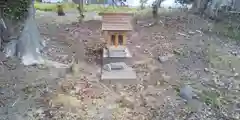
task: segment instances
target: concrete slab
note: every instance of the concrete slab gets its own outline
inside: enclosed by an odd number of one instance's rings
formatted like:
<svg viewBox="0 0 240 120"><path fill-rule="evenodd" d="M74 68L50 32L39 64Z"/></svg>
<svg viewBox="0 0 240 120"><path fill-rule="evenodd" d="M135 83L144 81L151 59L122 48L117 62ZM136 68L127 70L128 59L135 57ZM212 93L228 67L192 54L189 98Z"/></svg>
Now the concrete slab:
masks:
<svg viewBox="0 0 240 120"><path fill-rule="evenodd" d="M124 63L120 63L123 65L124 65L124 69L119 70L115 70L107 71L103 69L102 70L101 81L104 83L112 84L116 83L131 84L136 84L137 82L137 78L136 73L133 68L129 67Z"/></svg>

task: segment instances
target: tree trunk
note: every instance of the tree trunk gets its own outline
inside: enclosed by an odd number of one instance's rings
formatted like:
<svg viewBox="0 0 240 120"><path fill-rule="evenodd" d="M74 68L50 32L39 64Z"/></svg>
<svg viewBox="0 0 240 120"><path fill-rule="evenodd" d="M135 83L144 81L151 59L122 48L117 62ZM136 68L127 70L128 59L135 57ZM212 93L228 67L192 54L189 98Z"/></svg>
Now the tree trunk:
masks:
<svg viewBox="0 0 240 120"><path fill-rule="evenodd" d="M210 0L195 0L193 3L193 4L192 8L194 13L197 13L202 15L205 11L207 8L209 1Z"/></svg>
<svg viewBox="0 0 240 120"><path fill-rule="evenodd" d="M112 4L113 8L115 6L117 6L116 1L114 0L112 0Z"/></svg>
<svg viewBox="0 0 240 120"><path fill-rule="evenodd" d="M42 40L41 39L40 34L35 21L35 12L33 4L32 4L29 9L28 17L25 21L24 27L23 30L20 35L19 39L14 41L15 40L9 41L12 42L12 48L9 48L9 46L6 46L5 49L11 49L12 53L16 55L20 58L21 58L23 64L26 65L41 64L43 63L43 59L41 55L41 50L43 49L44 45Z"/></svg>
<svg viewBox="0 0 240 120"><path fill-rule="evenodd" d="M37 27L37 25L34 18L35 16L35 14L34 5L32 4L29 9L29 14L28 18L25 23L24 28L21 35L20 34L19 41L17 47L18 56L22 59L22 62L26 65L39 64L43 63L43 59L41 55L41 50L43 49L44 45L42 40L41 39L39 31Z"/></svg>
<svg viewBox="0 0 240 120"><path fill-rule="evenodd" d="M161 3L165 0L155 0L155 1L152 6L152 10L153 18L155 19L155 23L156 25L159 21L158 10L161 6Z"/></svg>
<svg viewBox="0 0 240 120"><path fill-rule="evenodd" d="M144 9L145 7L145 5L147 1L145 0L140 0L140 9Z"/></svg>
<svg viewBox="0 0 240 120"><path fill-rule="evenodd" d="M200 7L200 4L201 0L194 0L192 10L194 13L199 13L200 8L199 10Z"/></svg>
<svg viewBox="0 0 240 120"><path fill-rule="evenodd" d="M83 20L84 16L83 12L84 14L84 8L83 4L84 4L83 0L80 0L80 3L78 5L79 16L80 14L79 19L80 22Z"/></svg>

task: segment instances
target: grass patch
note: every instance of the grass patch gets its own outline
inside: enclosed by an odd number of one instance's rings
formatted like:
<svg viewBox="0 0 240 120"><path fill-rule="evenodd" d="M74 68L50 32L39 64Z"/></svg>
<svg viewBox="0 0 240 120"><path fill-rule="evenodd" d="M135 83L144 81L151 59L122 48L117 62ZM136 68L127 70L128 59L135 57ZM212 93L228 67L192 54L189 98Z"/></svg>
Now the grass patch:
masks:
<svg viewBox="0 0 240 120"><path fill-rule="evenodd" d="M215 23L213 28L213 32L217 33L218 34L223 35L232 39L236 40L240 40L240 29L238 27L239 25L235 23L230 24L221 22L217 23Z"/></svg>
<svg viewBox="0 0 240 120"><path fill-rule="evenodd" d="M240 71L240 67L237 66L240 64L240 59L238 57L224 53L223 53L218 49L221 49L212 43L210 43L210 46L208 48L208 53L207 58L208 56L209 65L212 69L213 68L221 70L226 70L228 71L232 69L233 66L236 70L236 71Z"/></svg>
<svg viewBox="0 0 240 120"><path fill-rule="evenodd" d="M122 7L113 7L111 6L105 7L102 5L96 5L90 4L92 5L84 5L84 10L87 12L134 12L132 13L137 12L137 9L136 8ZM37 10L44 11L56 11L57 9L57 4L53 3L42 3L36 2L34 5ZM62 3L64 11L65 10L73 10L77 8L77 4L71 3Z"/></svg>
<svg viewBox="0 0 240 120"><path fill-rule="evenodd" d="M57 9L57 4L44 3L36 2L35 2L34 6L36 10L45 11L56 11ZM64 9L66 9L66 7L69 8L71 8L67 6L69 5L64 4Z"/></svg>
<svg viewBox="0 0 240 120"><path fill-rule="evenodd" d="M208 105L210 105L214 107L219 107L221 104L221 98L220 100L221 97L219 93L215 91L209 91L205 90L201 92L203 93L198 96L200 96L200 100L207 104Z"/></svg>

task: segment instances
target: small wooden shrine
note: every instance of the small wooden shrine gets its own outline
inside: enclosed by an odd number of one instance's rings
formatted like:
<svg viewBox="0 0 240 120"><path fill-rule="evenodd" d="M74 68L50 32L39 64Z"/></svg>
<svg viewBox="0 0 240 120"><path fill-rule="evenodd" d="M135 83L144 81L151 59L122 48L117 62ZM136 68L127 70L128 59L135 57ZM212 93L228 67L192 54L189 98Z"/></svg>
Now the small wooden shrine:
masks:
<svg viewBox="0 0 240 120"><path fill-rule="evenodd" d="M133 30L133 28L131 24L131 21L133 14L129 13L99 13L102 17L102 34L106 44L106 48L103 51L103 55L102 62L103 60L102 76L102 80L127 80L125 81L131 80L135 80L136 78L136 74L133 70L132 68L128 67L128 66L131 62L131 56L130 52L127 47L127 34Z"/></svg>
<svg viewBox="0 0 240 120"><path fill-rule="evenodd" d="M105 39L108 46L112 46L114 45L115 47L120 46L126 46L126 35L128 31L129 33L133 29L131 24L132 14L130 13L100 13L101 16L102 14L102 29L103 35Z"/></svg>

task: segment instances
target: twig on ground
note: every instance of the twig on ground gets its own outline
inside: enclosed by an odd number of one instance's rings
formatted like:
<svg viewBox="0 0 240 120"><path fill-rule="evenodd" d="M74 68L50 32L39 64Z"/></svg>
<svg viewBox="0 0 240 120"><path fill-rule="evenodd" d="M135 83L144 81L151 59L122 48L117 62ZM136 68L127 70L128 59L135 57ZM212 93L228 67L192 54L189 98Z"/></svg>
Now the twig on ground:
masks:
<svg viewBox="0 0 240 120"><path fill-rule="evenodd" d="M15 99L15 101L12 105L13 108L17 102L18 102L20 98L18 97L16 101Z"/></svg>
<svg viewBox="0 0 240 120"><path fill-rule="evenodd" d="M189 36L183 33L178 32L177 34L185 37L187 37Z"/></svg>
<svg viewBox="0 0 240 120"><path fill-rule="evenodd" d="M142 27L151 27L155 25L156 23L154 21L153 23L149 23L145 25L142 25Z"/></svg>

